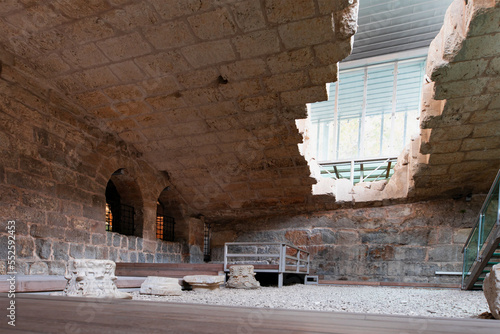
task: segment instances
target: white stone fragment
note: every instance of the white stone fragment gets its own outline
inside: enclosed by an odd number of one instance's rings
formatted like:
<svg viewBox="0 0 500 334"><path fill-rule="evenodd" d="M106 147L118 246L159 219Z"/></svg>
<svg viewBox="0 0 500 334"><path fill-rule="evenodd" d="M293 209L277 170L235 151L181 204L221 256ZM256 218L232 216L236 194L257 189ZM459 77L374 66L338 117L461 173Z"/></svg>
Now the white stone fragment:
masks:
<svg viewBox="0 0 500 334"><path fill-rule="evenodd" d="M62 294L66 296L79 297L110 298L117 298L132 299L131 295L127 293L119 291L115 283L116 279L115 272L116 265L114 261L106 260L82 259L78 260L73 260L69 262L66 276L67 284Z"/></svg>
<svg viewBox="0 0 500 334"><path fill-rule="evenodd" d="M145 281L141 284L140 293L143 294L157 295L166 296L178 296L182 294L182 289L179 283L179 278L173 278L153 276L148 276Z"/></svg>
<svg viewBox="0 0 500 334"><path fill-rule="evenodd" d="M252 265L234 265L230 267L229 278L227 282L226 286L230 288L245 289L253 289L260 288L260 283L255 279L254 266Z"/></svg>
<svg viewBox="0 0 500 334"><path fill-rule="evenodd" d="M487 274L484 280L483 285L483 291L489 306L490 311L495 318L500 320L500 264L498 264L493 266L491 272Z"/></svg>
<svg viewBox="0 0 500 334"><path fill-rule="evenodd" d="M187 283L190 284L194 291L204 291L219 290L220 285L224 283L225 277L224 275L215 276L211 275L191 275L187 276L184 276L183 280Z"/></svg>

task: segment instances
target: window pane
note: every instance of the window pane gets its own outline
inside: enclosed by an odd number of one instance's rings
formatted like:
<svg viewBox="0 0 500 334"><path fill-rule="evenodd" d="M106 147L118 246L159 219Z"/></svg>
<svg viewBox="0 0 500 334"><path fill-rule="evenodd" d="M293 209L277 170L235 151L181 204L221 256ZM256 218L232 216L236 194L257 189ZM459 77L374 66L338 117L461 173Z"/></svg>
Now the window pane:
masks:
<svg viewBox="0 0 500 334"><path fill-rule="evenodd" d="M339 142L338 155L337 159L349 159L358 156L358 140L360 118L353 118L351 119L344 119L339 121Z"/></svg>
<svg viewBox="0 0 500 334"><path fill-rule="evenodd" d="M362 157L375 157L380 156L380 142L382 119L380 115L375 115L371 116L367 116L365 119L365 130L364 128L365 134L363 139L364 141L364 152L362 153Z"/></svg>

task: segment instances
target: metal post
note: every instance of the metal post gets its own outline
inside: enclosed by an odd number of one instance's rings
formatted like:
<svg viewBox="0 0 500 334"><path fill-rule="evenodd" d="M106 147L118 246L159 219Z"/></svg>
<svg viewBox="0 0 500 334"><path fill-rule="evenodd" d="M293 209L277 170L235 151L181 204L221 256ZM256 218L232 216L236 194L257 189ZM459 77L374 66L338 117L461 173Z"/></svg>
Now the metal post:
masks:
<svg viewBox="0 0 500 334"><path fill-rule="evenodd" d="M353 187L354 183L354 160L351 160L350 178L351 184Z"/></svg>
<svg viewBox="0 0 500 334"><path fill-rule="evenodd" d="M297 263L296 272L298 273L300 269L300 261L301 263L300 259L301 253L299 249L297 252L297 260L298 258Z"/></svg>
<svg viewBox="0 0 500 334"><path fill-rule="evenodd" d="M227 269L227 261L228 247L226 243L224 246L224 271L228 270Z"/></svg>

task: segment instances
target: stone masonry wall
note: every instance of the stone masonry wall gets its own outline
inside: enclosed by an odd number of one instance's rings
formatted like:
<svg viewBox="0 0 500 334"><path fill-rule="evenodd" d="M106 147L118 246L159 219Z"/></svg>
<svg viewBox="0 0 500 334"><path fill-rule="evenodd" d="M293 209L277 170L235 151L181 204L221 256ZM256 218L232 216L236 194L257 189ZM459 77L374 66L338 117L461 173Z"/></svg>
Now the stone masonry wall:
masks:
<svg viewBox="0 0 500 334"><path fill-rule="evenodd" d="M471 202L448 200L432 201L372 208L346 209L289 217L264 218L230 224L213 224L212 254L214 261L223 261L223 244L230 241L267 242L287 242L308 250L311 254L311 267L318 274L329 280L415 282L446 283L460 283L460 276L436 276L435 271L462 271L462 257L461 250L467 238L482 204L483 196L475 196Z"/></svg>
<svg viewBox="0 0 500 334"><path fill-rule="evenodd" d="M31 86L29 80L15 69L3 64L0 83L0 274L6 273L7 247L8 243L6 227L9 221L15 220L17 273L22 274L63 274L66 260L82 258L109 259L120 262L174 262L189 261L189 248L179 242L158 242L155 235L156 202L161 191L170 184L167 178L144 162L136 151L111 135L100 130L78 116L79 111L66 105L61 105L49 91ZM142 206L135 209L136 213L143 217L138 236L125 236L105 231L105 187L112 173L119 168L124 168L135 183ZM30 87L29 91L22 87Z"/></svg>

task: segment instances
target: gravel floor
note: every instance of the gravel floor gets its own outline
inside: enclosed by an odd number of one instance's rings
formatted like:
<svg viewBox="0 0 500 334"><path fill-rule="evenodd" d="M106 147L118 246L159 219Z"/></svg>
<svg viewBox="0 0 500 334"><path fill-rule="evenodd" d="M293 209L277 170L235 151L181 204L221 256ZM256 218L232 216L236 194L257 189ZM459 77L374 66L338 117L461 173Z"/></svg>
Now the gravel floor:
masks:
<svg viewBox="0 0 500 334"><path fill-rule="evenodd" d="M476 317L489 310L487 303L482 291L466 291L449 289L406 288L386 287L348 286L327 286L301 285L297 284L279 289L275 287L263 287L257 290L223 289L211 292L204 292L184 291L181 296L158 296L140 295L138 291L133 292L133 299L219 305L312 310L363 313L402 315L416 316L461 318Z"/></svg>

